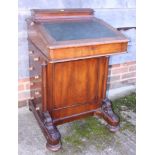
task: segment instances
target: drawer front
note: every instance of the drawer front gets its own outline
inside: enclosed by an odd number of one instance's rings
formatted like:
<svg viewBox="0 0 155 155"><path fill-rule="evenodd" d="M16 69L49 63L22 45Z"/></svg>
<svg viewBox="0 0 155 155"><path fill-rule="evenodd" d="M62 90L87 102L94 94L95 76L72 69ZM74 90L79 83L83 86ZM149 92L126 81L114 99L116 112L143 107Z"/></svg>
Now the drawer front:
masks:
<svg viewBox="0 0 155 155"><path fill-rule="evenodd" d="M29 66L30 82L31 97L32 99L35 98L40 98L41 96L42 78L41 76L42 72L42 65L43 61L45 61L44 57L41 54L35 46L33 46L29 41Z"/></svg>
<svg viewBox="0 0 155 155"><path fill-rule="evenodd" d="M75 59L79 59L87 57L89 58L94 57L98 57L102 56L115 54L117 53L121 53L127 50L127 43L114 43L112 44L96 45L92 46L76 47L71 47L59 49L50 50L50 56L52 59L53 60L58 61L68 59L74 60Z"/></svg>

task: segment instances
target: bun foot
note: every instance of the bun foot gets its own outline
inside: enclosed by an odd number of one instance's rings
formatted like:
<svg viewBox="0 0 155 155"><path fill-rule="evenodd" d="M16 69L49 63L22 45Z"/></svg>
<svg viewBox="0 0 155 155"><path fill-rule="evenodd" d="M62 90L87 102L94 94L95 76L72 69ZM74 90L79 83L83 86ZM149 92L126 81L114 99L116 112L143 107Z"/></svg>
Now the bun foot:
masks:
<svg viewBox="0 0 155 155"><path fill-rule="evenodd" d="M61 148L61 144L60 143L56 145L51 145L51 144L47 142L46 145L46 147L48 150L56 152L57 151Z"/></svg>

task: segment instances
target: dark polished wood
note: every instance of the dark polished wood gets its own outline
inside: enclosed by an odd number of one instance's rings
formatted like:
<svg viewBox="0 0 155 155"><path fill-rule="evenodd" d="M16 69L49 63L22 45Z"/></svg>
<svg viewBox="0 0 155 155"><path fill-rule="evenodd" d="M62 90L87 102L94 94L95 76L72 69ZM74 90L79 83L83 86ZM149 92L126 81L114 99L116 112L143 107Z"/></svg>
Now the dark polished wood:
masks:
<svg viewBox="0 0 155 155"><path fill-rule="evenodd" d="M106 97L106 93L108 72L109 56L114 54L126 52L127 48L128 39L115 29L103 21L98 19L93 16L93 9L61 9L59 10L32 10L32 17L27 20L30 61L30 67L31 93L31 99L29 102L29 108L34 114L47 140L47 148L54 151L58 150L61 146L60 139L60 134L56 126L61 124L90 116L97 115L102 116L108 124L109 131L115 131L119 129L119 119L112 110L111 103ZM102 25L116 35L106 38L100 38L67 40L59 41L49 34L43 23L54 23L71 22L75 23L81 21L95 22Z"/></svg>
<svg viewBox="0 0 155 155"><path fill-rule="evenodd" d="M47 106L47 63L44 61L42 65L42 92L43 90L42 95L42 112L47 112L48 111Z"/></svg>
<svg viewBox="0 0 155 155"><path fill-rule="evenodd" d="M35 106L38 104L33 101L35 100L30 100L29 103L29 107L30 111L32 111L38 123L44 134L46 139L47 139L47 145L46 143L47 148L53 151L56 151L60 149L61 145L60 141L60 137L61 137L59 132L57 128L53 123L53 121L48 111L44 112L40 112L39 107Z"/></svg>
<svg viewBox="0 0 155 155"><path fill-rule="evenodd" d="M115 132L119 129L119 117L114 113L112 109L112 105L111 101L107 98L105 98L102 103L101 109L98 110L98 112L97 110L95 114L99 116L104 118L104 120L108 123L108 127L110 131Z"/></svg>

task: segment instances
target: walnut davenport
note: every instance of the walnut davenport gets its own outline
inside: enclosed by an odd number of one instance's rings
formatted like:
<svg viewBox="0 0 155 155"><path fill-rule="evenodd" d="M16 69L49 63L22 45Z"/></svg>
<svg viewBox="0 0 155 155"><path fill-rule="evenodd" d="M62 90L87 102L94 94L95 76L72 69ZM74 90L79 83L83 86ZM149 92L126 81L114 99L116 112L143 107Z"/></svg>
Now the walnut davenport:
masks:
<svg viewBox="0 0 155 155"><path fill-rule="evenodd" d="M109 130L114 132L119 129L119 118L114 113L112 109L112 104L110 100L106 98L106 87L108 72L108 63L110 55L125 53L127 50L128 39L119 32L102 20L95 18L93 9L80 9L50 10L40 10L34 9L32 12L31 17L27 19L28 35L30 64L29 71L30 69L31 83L30 85L33 90L31 93L31 99L29 102L29 108L33 113L47 140L47 148L53 151L58 151L61 147L61 136L57 128L57 125L83 118L90 116L97 115L103 118L107 122ZM37 91L34 90L35 85L39 85Z"/></svg>

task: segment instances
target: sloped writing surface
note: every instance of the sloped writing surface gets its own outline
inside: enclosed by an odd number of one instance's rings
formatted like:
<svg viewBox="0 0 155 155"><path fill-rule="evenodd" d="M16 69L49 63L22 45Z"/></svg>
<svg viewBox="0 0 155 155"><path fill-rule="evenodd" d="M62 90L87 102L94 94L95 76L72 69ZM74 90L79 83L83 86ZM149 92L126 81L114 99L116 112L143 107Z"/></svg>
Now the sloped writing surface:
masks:
<svg viewBox="0 0 155 155"><path fill-rule="evenodd" d="M87 21L80 21L72 22L74 21L67 22L49 23L43 23L44 28L47 30L48 34L52 36L56 41L63 41L72 40L89 39L105 38L112 37L116 37L117 35L111 30L105 26L95 21L91 20Z"/></svg>

